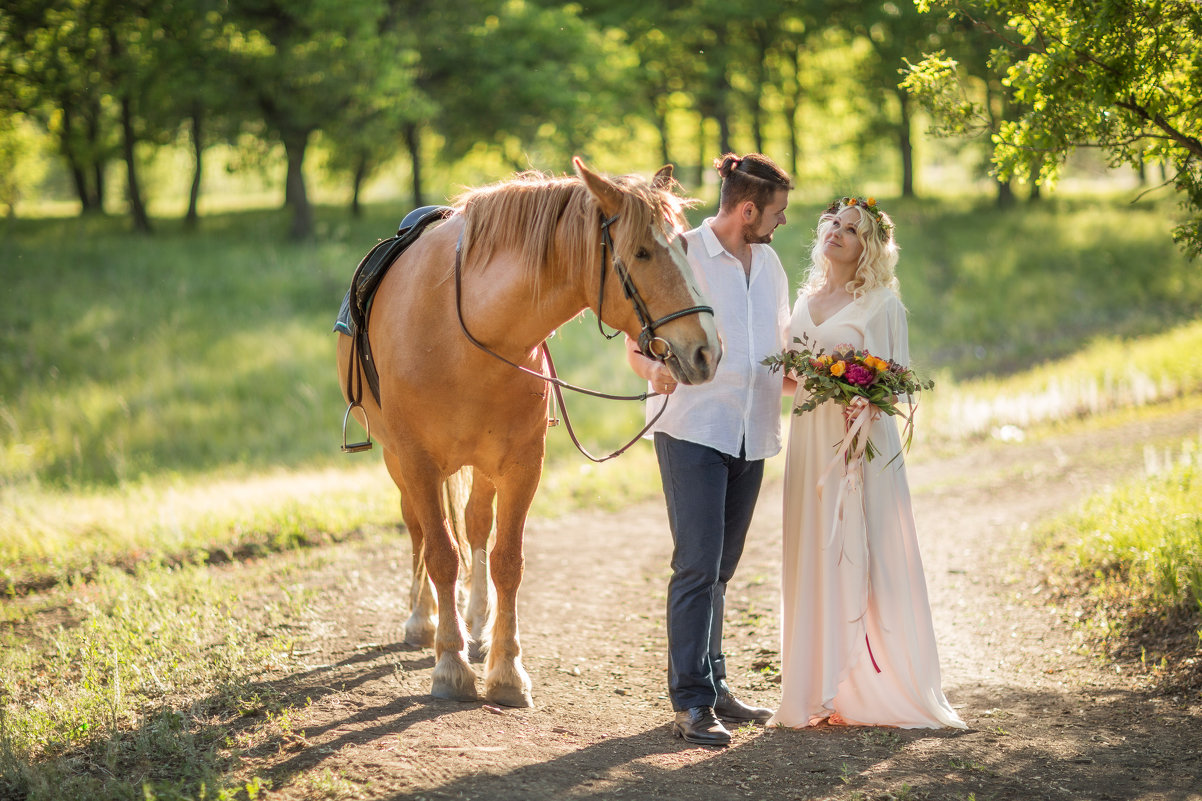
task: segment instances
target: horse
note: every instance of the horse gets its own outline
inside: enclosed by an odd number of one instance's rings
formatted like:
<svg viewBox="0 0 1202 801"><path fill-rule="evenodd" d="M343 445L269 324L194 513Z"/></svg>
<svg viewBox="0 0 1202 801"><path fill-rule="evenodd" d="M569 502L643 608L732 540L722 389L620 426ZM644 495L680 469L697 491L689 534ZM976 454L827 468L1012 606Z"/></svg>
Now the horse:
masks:
<svg viewBox="0 0 1202 801"><path fill-rule="evenodd" d="M698 384L712 379L722 352L711 310L695 283L682 246L685 200L675 194L670 164L652 178L602 176L574 157L575 173L558 177L532 172L466 191L454 201L447 217L423 232L393 263L376 290L367 324L371 360L378 375L379 398L364 393L357 419L382 446L384 465L400 492L403 521L410 534L413 553L412 615L405 625L405 642L435 649L431 695L461 701L479 700L468 650L469 634L456 604L460 565L471 565L470 640L478 651L488 651L483 694L488 702L513 707L533 707L530 679L521 662L516 599L523 572L523 534L526 517L543 471L549 395L542 344L558 327L590 308L602 322L638 341L644 353L665 363L680 384ZM343 378L359 357L349 336L338 336L337 368ZM452 531L454 519L463 520L469 542L464 544ZM349 378L343 385L349 413L360 399L352 397ZM491 551L485 550L494 521L496 528ZM471 491L459 480L470 471ZM489 602L489 578L496 600Z"/></svg>

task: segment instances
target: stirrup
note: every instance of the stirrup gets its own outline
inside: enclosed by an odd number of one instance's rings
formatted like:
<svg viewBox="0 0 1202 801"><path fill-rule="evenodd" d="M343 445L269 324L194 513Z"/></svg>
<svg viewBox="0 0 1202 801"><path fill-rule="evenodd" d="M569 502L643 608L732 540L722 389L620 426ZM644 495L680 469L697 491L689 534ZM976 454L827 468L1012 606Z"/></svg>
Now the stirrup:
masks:
<svg viewBox="0 0 1202 801"><path fill-rule="evenodd" d="M357 402L352 402L348 404L342 425L342 443L341 450L345 453L356 453L371 450L373 446L370 437L370 424L364 410L364 425L367 437L364 441L348 444L347 439L347 426L350 419L352 410L357 407L363 408L361 404Z"/></svg>

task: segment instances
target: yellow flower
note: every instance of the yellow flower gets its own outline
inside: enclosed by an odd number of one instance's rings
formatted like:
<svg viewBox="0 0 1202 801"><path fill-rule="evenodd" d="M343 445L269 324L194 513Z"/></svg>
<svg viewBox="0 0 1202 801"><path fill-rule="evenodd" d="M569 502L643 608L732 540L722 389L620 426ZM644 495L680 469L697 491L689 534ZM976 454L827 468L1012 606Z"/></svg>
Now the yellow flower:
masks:
<svg viewBox="0 0 1202 801"><path fill-rule="evenodd" d="M830 368L830 372L832 376L839 377L843 375L847 366L845 361L840 360L840 361L833 363Z"/></svg>
<svg viewBox="0 0 1202 801"><path fill-rule="evenodd" d="M829 355L822 355L818 360L825 366L829 366L833 362L833 358Z"/></svg>
<svg viewBox="0 0 1202 801"><path fill-rule="evenodd" d="M867 207L872 207L876 205L876 200L872 197L868 197L866 203Z"/></svg>
<svg viewBox="0 0 1202 801"><path fill-rule="evenodd" d="M868 359L870 365L879 372L884 372L887 368L887 362L875 356L870 356Z"/></svg>

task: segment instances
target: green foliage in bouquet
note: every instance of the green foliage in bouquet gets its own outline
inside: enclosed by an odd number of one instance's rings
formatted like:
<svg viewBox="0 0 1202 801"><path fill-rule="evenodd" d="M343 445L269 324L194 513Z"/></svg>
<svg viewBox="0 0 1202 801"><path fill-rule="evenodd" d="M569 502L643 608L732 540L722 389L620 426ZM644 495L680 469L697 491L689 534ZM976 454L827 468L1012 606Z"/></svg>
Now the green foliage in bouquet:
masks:
<svg viewBox="0 0 1202 801"><path fill-rule="evenodd" d="M814 347L807 337L793 339L801 349L788 349L768 357L762 362L774 372L783 369L787 375L795 377L808 394L806 400L794 407L794 414L801 414L812 410L830 399L845 407L850 406L855 398L860 397L889 416L901 415L907 420L903 436L904 446L908 449L912 436L912 416L904 413L897 407L899 396L915 397L919 391L931 389L934 385L933 380L920 378L907 366L875 356L866 350L858 350L850 345L839 345L829 354L822 349ZM873 458L874 451L869 443L868 459Z"/></svg>

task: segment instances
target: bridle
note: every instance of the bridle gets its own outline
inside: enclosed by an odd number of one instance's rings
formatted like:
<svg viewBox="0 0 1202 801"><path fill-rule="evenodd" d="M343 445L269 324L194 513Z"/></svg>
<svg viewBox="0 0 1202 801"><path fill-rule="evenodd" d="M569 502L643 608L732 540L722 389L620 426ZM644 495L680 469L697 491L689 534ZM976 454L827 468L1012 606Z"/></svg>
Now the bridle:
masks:
<svg viewBox="0 0 1202 801"><path fill-rule="evenodd" d="M609 341L618 335L618 331L606 335L601 322L600 311L603 306L606 266L606 251L610 253L615 272L618 276L627 299L631 302L641 327L641 331L637 340L640 352L646 357L662 362L671 357L671 348L667 341L655 335L656 328L681 317L704 312L714 315L713 307L700 305L685 308L671 313L654 321L647 307L635 285L628 269L618 256L609 228L620 216L616 214L601 221L602 251L598 298L598 330ZM657 342L664 350L658 354L655 349Z"/></svg>
<svg viewBox="0 0 1202 801"><path fill-rule="evenodd" d="M617 254L609 228L619 219L619 214L601 220L602 248L597 310L598 330L605 339L611 340L622 332L605 333L600 317L604 301L607 261L611 261L627 299L631 302L641 328L637 343L642 354L649 358L662 363L672 356L669 343L655 334L656 329L672 321L688 315L704 313L714 314L713 307L705 305L691 306L654 319L637 289L629 270ZM463 318L461 276L463 231L456 244L454 267L456 309L462 332L473 345L504 363L551 385L570 437L577 448L585 457L595 462L602 462L622 454L643 436L658 420L667 407L667 398L654 418L632 439L618 450L604 457L595 457L585 449L576 436L562 397L562 388L594 397L612 400L645 400L660 393L646 392L635 395L613 395L573 385L557 377L549 348L545 340L541 346L550 375L535 371L511 361L480 342L470 333Z"/></svg>

